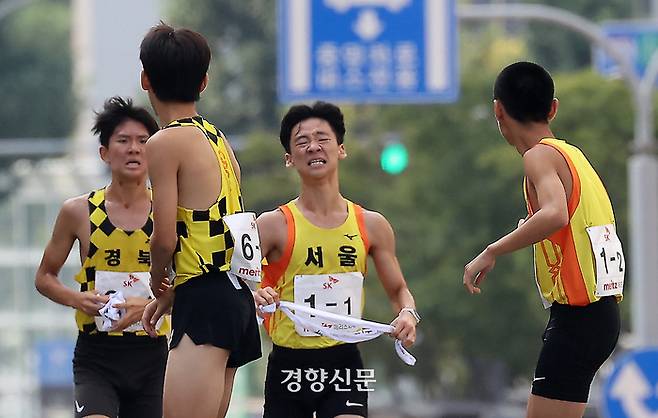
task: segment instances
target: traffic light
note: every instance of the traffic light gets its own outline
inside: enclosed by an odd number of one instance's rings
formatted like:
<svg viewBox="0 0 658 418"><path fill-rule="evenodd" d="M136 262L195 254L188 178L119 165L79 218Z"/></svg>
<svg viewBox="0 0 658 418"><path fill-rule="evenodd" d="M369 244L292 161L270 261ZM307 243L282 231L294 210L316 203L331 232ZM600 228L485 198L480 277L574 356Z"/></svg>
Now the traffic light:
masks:
<svg viewBox="0 0 658 418"><path fill-rule="evenodd" d="M381 169L388 174L395 175L402 173L408 165L409 158L407 148L400 142L393 142L386 145L382 151L380 158Z"/></svg>

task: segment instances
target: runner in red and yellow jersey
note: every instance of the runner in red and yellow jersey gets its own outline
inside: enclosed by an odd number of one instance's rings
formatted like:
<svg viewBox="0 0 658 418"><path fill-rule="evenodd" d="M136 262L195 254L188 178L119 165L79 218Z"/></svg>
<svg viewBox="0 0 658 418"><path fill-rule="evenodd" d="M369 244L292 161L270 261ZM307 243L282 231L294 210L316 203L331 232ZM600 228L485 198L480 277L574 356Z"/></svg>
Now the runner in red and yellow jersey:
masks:
<svg viewBox="0 0 658 418"><path fill-rule="evenodd" d="M613 351L619 335L620 325L618 302L622 294L625 268L623 251L616 233L614 214L608 195L598 175L579 149L555 138L548 123L556 116L558 105L551 76L539 65L521 61L507 67L497 77L494 88L494 111L502 135L523 157L525 177L524 189L529 215L520 222L517 229L491 244L465 267L463 282L470 294L480 293L480 285L487 274L495 266L496 257L534 244L536 282L545 307L550 307L550 318L543 336L544 343L538 360L528 405L528 418L550 417L581 418L588 399L590 385L597 370Z"/></svg>
<svg viewBox="0 0 658 418"><path fill-rule="evenodd" d="M366 274L367 256L372 256L380 279L397 317L393 322L395 329L392 335L408 346L414 344L416 324L420 319L415 310L414 300L406 284L395 254L394 233L389 223L381 214L367 210L345 199L339 191L338 163L347 156L343 142L345 127L340 108L328 103L318 102L311 106L293 106L281 121L280 139L285 151L286 167L295 167L301 179L301 189L299 197L273 211L262 214L258 219L262 253L268 260L261 288L255 294L257 305L267 305L283 300L337 314L361 318L364 299L363 283ZM367 417L367 379L372 381L371 370L365 369L356 345L320 336L294 323L278 310L266 319L267 329L275 345L269 357L265 389L264 418L312 418L315 411L317 418Z"/></svg>

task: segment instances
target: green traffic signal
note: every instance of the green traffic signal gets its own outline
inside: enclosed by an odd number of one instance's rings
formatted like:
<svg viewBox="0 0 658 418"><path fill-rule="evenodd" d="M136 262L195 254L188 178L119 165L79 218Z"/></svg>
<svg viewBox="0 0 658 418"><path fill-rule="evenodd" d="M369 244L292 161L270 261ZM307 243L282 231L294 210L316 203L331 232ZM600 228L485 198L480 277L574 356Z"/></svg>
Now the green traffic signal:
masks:
<svg viewBox="0 0 658 418"><path fill-rule="evenodd" d="M382 170L389 174L394 175L400 174L407 168L409 159L408 152L405 146L402 143L397 142L391 143L385 146L381 154L380 161Z"/></svg>

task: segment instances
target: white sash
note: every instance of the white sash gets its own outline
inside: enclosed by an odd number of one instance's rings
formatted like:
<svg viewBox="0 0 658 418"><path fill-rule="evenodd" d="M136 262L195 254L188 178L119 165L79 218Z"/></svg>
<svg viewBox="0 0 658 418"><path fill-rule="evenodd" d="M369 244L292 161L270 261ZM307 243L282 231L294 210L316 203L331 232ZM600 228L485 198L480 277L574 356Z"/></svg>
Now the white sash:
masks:
<svg viewBox="0 0 658 418"><path fill-rule="evenodd" d="M385 333L393 333L394 327L389 325L324 311L286 301L281 301L279 309L288 316L295 325L311 331L316 335L328 337L341 342L354 343L371 340ZM402 361L411 366L415 365L416 359L403 346L401 341L396 339L395 345L396 352ZM272 313L277 309L275 304L258 307L262 312Z"/></svg>

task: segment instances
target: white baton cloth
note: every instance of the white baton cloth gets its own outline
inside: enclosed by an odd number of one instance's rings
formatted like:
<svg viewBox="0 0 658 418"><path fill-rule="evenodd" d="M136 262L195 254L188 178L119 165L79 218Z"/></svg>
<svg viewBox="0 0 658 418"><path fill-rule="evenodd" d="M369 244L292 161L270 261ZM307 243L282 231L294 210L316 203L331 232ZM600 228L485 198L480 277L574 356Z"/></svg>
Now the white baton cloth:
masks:
<svg viewBox="0 0 658 418"><path fill-rule="evenodd" d="M385 333L392 333L394 329L393 325L379 323L324 311L286 301L281 301L279 309L297 325L311 331L318 336L323 336L347 343L356 343L374 339ZM402 361L411 366L415 365L416 358L403 347L401 340L395 339L395 351ZM273 313L277 308L275 304L258 307L263 313ZM302 316L298 313L308 314Z"/></svg>
<svg viewBox="0 0 658 418"><path fill-rule="evenodd" d="M111 330L114 325L123 315L123 310L114 307L115 304L125 303L125 299L121 291L116 292L111 294L108 301L99 311L100 319L102 323L96 327L101 331L106 332Z"/></svg>

